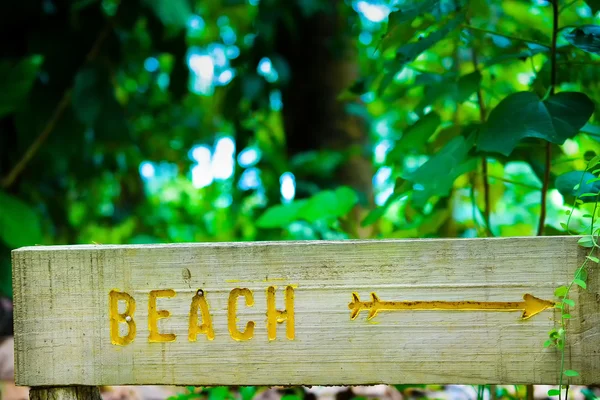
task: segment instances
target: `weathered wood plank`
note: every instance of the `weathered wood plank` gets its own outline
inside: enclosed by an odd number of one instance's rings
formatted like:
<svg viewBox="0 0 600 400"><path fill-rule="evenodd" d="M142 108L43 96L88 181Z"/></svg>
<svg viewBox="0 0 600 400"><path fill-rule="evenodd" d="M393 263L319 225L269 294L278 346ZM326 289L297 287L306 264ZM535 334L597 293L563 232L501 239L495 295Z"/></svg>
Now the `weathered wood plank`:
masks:
<svg viewBox="0 0 600 400"><path fill-rule="evenodd" d="M13 251L15 316L16 380L20 385L227 384L244 385L418 383L444 383L553 384L558 382L558 352L541 346L559 313L551 308L522 321L519 303L525 293L552 301L554 288L568 282L585 255L574 237L521 238L405 240L321 242L277 242L118 246L30 247ZM591 271L587 291L575 291L573 298L577 303L570 326L568 360L583 375L572 383L600 383L600 342L599 277L595 269ZM470 310L422 310L417 308L447 308L450 301L468 301L484 303L459 303ZM360 314L352 321L350 306L354 291L360 298ZM369 308L374 306L371 291L376 293L378 314L368 321ZM411 305L396 301L430 301ZM110 313L111 290L116 309Z"/></svg>

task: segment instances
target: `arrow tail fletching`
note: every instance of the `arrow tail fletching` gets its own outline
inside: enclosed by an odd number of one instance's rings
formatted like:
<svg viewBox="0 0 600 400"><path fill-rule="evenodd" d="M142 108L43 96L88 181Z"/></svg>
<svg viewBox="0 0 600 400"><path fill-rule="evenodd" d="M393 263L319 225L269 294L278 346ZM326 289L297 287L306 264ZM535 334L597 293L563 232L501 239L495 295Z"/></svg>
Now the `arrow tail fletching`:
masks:
<svg viewBox="0 0 600 400"><path fill-rule="evenodd" d="M369 314L367 318L367 320L370 320L376 316L378 312L378 310L374 305L370 310Z"/></svg>
<svg viewBox="0 0 600 400"><path fill-rule="evenodd" d="M351 320L353 320L357 318L360 313L362 304L359 297L357 293L352 293L352 302L349 303L348 306L351 311Z"/></svg>
<svg viewBox="0 0 600 400"><path fill-rule="evenodd" d="M370 305L370 311L367 320L371 320L373 318L377 315L379 309L380 299L376 294L377 293L373 292L371 294L372 301Z"/></svg>

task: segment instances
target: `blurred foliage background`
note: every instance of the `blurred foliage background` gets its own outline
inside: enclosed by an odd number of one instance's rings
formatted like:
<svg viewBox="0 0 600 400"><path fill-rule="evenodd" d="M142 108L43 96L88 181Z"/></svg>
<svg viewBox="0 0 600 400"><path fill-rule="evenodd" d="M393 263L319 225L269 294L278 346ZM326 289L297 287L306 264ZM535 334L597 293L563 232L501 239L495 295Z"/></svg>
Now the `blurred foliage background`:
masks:
<svg viewBox="0 0 600 400"><path fill-rule="evenodd" d="M585 169L600 148L600 119L596 106L600 100L600 2L596 0L405 0L26 0L0 3L0 179L0 291L11 296L10 249L39 244L187 242L312 239L520 236L577 233L589 229L595 196L579 200L567 230L565 214L580 193L599 193L598 171Z"/></svg>

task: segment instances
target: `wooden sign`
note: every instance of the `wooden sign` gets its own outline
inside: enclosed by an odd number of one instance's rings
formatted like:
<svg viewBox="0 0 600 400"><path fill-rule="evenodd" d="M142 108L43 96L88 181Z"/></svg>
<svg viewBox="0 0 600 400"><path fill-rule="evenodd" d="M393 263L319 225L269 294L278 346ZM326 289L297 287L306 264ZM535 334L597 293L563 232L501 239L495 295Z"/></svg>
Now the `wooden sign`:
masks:
<svg viewBox="0 0 600 400"><path fill-rule="evenodd" d="M13 251L15 318L16 382L28 386L149 384L204 385L348 385L384 383L557 384L560 353L542 346L560 313L554 308L554 288L567 283L586 256L574 237L529 237L521 238L297 242L271 242L117 246L101 245L30 247ZM572 383L600 383L600 322L598 273L591 269L587 291L574 291L575 306L570 323L567 356L571 367L582 374Z"/></svg>

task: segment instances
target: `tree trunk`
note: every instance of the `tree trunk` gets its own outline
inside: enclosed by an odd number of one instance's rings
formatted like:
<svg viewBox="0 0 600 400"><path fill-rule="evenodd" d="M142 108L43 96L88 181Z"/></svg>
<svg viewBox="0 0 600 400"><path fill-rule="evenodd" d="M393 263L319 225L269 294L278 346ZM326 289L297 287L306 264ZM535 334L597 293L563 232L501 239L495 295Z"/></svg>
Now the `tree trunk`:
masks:
<svg viewBox="0 0 600 400"><path fill-rule="evenodd" d="M38 388L34 387L30 389L30 400L101 400L101 396L98 387L92 386L68 386L62 387L47 388L49 387Z"/></svg>
<svg viewBox="0 0 600 400"><path fill-rule="evenodd" d="M371 162L366 154L367 137L365 123L361 118L348 112L346 102L338 100L338 96L358 78L358 67L356 61L356 50L349 36L349 23L339 8L345 5L337 0L326 2L327 10L318 12L308 16L296 5L292 5L293 26L282 23L278 25L275 43L275 51L286 59L289 64L291 79L282 92L284 125L289 156L309 151L327 150L332 151L344 151L355 145L361 151L352 156L336 171L333 181L328 181L318 176L313 176L303 171L295 171L298 178L319 184L320 188L333 186L337 184L348 185L359 191L367 203L371 203L372 191L372 171ZM300 198L308 193L298 193Z"/></svg>

